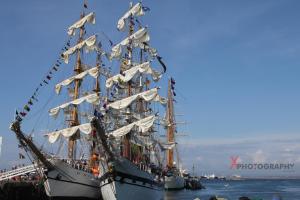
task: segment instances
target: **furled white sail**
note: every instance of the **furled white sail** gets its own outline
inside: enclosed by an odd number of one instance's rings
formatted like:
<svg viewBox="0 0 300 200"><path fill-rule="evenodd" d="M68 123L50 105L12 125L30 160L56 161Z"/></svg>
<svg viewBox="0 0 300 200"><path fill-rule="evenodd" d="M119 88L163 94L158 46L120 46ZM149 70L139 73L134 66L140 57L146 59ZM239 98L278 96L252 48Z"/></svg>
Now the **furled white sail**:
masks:
<svg viewBox="0 0 300 200"><path fill-rule="evenodd" d="M153 89L145 91L146 92L139 93L135 95L116 101L107 105L107 108L112 108L118 110L123 109L127 107L134 101L137 99L141 98L148 102L151 101L156 101L161 103L162 104L166 104L167 102L168 101L164 98L159 96L157 88L153 88Z"/></svg>
<svg viewBox="0 0 300 200"><path fill-rule="evenodd" d="M132 123L116 130L112 132L111 132L107 135L111 135L115 137L121 137L129 133L135 126L138 127L138 131L142 133L144 133L148 131L153 125L156 118L155 115L152 115L138 121Z"/></svg>
<svg viewBox="0 0 300 200"><path fill-rule="evenodd" d="M75 29L81 28L86 22L88 22L92 24L95 24L95 14L92 12L90 13L82 18L83 19L78 20L78 21L68 28L68 34L71 35L75 35Z"/></svg>
<svg viewBox="0 0 300 200"><path fill-rule="evenodd" d="M143 42L148 42L150 39L150 37L148 33L146 28L142 28L130 36L125 39L121 42L113 47L112 50L110 57L110 59L115 58L120 58L120 57L122 53L122 46L128 45L130 41L131 41L134 47L138 47L142 46Z"/></svg>
<svg viewBox="0 0 300 200"><path fill-rule="evenodd" d="M52 116L56 117L61 109L63 109L69 106L70 105L77 105L83 103L85 101L92 104L97 105L99 104L100 97L99 96L97 93L93 93L93 94L88 95L77 99L70 102L66 103L54 108L49 111L49 115Z"/></svg>
<svg viewBox="0 0 300 200"><path fill-rule="evenodd" d="M75 80L79 79L83 79L87 74L88 76L88 74L94 78L97 78L99 74L99 68L97 67L93 67L95 68L92 68L81 73L75 76L73 76L63 81L55 86L55 90L57 94L59 94L62 86L66 86L70 84Z"/></svg>
<svg viewBox="0 0 300 200"><path fill-rule="evenodd" d="M124 71L123 74L118 74L114 76L107 79L106 82L106 87L108 88L112 87L114 83L118 83L121 82L125 83L129 81L138 73L140 73L151 74L154 81L158 81L161 78L162 74L152 69L150 65L150 62L145 62L141 64L133 67L128 70Z"/></svg>
<svg viewBox="0 0 300 200"><path fill-rule="evenodd" d="M129 18L131 16L140 16L144 15L143 9L141 3L138 3L135 5L121 17L118 21L118 22L117 26L118 30L124 30L125 24L125 20Z"/></svg>
<svg viewBox="0 0 300 200"><path fill-rule="evenodd" d="M85 40L81 42L73 47L72 47L63 53L62 56L64 60L65 63L67 64L69 60L69 56L71 55L78 50L84 47L85 47L87 51L90 51L95 49L95 46L97 39L96 35L92 35L94 36L91 36Z"/></svg>
<svg viewBox="0 0 300 200"><path fill-rule="evenodd" d="M175 142L169 143L163 143L159 142L159 145L162 150L169 150L173 149L176 145L176 143Z"/></svg>
<svg viewBox="0 0 300 200"><path fill-rule="evenodd" d="M68 138L75 134L78 130L79 131L85 134L90 134L92 130L91 124L90 123L86 123L81 125L68 128L52 132L47 134L49 143L54 143L58 140L60 136L62 136L66 138Z"/></svg>

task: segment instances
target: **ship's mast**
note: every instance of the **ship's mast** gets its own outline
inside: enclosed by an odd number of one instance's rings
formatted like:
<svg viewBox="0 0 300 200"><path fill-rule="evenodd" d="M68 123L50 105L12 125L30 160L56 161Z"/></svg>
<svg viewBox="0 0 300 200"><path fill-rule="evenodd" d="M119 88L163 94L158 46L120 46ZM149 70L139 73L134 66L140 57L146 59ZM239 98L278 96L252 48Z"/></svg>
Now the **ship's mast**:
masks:
<svg viewBox="0 0 300 200"><path fill-rule="evenodd" d="M91 141L93 141L90 149L90 166L91 168L94 167L95 163L94 156L96 152L95 153L96 149L96 145L94 140ZM100 94L100 82L99 84L100 72L96 79L95 83L95 87L93 91L98 94ZM97 54L96 63L96 68L97 66L99 73L101 69L102 60L101 59L101 54L99 53ZM94 104L94 108L96 109L96 107ZM90 137L94 137L93 135Z"/></svg>
<svg viewBox="0 0 300 200"><path fill-rule="evenodd" d="M167 120L169 124L167 130L167 137L168 143L174 143L174 120L173 103L173 95L171 89L171 80L169 80L168 85L168 95L167 112ZM173 167L174 159L174 153L173 149L168 149L167 152L167 166L169 167Z"/></svg>
<svg viewBox="0 0 300 200"><path fill-rule="evenodd" d="M130 159L131 158L131 154L130 149L131 151L130 140L130 134L128 134L124 137L123 146L124 146L123 151L123 157ZM130 68L132 64L132 55L133 47L132 42L129 42L128 47L127 45L128 60L127 64ZM129 31L129 38L134 32L134 19L132 15L130 16ZM132 91L131 84L132 83L128 82L128 96L130 96L132 95ZM132 8L132 3L130 3L130 8ZM122 74L122 69L120 71ZM130 110L130 107L129 108Z"/></svg>
<svg viewBox="0 0 300 200"><path fill-rule="evenodd" d="M79 135L77 134L79 133L75 134L69 138L68 147L68 158L71 159L75 159L76 157L76 139L78 139ZM71 115L70 127L79 125L78 110L77 104L76 106L75 104ZM77 50L77 54L76 63L74 67L74 72L76 76L82 72L81 61L81 50ZM74 82L74 96L73 98L74 100L78 98L79 96L81 81L80 79L75 79ZM77 44L78 44L83 40L84 32L84 27L83 25L80 29L79 39L78 40ZM80 17L81 19L84 17L84 13L82 13Z"/></svg>

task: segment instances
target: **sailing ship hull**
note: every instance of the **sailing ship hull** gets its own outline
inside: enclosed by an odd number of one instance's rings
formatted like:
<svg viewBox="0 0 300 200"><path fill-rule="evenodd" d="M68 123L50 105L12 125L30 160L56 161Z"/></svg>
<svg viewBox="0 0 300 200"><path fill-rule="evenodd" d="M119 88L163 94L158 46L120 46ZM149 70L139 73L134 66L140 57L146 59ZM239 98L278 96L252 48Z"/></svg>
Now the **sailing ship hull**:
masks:
<svg viewBox="0 0 300 200"><path fill-rule="evenodd" d="M59 198L68 199L68 198L73 199L100 199L101 195L99 185L99 181L94 179L94 175L88 172L74 168L68 164L60 160L51 160L50 162L53 164L54 168L49 171L45 173L45 180L44 185L47 196L51 197L53 199Z"/></svg>
<svg viewBox="0 0 300 200"><path fill-rule="evenodd" d="M114 172L110 173L106 173L102 174L100 185L101 189L101 192L103 200L140 200L141 198L144 200L163 200L163 184L154 181L154 176L149 173L139 169L139 168L129 161L124 159L122 162L118 162L114 167Z"/></svg>
<svg viewBox="0 0 300 200"><path fill-rule="evenodd" d="M165 176L165 182L164 186L166 190L178 190L183 189L185 185L185 181L183 177L177 176Z"/></svg>

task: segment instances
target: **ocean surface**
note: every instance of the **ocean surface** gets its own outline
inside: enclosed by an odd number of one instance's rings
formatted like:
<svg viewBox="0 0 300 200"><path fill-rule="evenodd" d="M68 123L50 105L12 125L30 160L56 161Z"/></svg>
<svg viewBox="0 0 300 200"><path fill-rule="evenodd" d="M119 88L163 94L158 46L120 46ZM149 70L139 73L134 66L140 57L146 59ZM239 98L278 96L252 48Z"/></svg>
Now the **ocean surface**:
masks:
<svg viewBox="0 0 300 200"><path fill-rule="evenodd" d="M201 200L208 200L211 196L216 195L219 197L227 198L229 200L238 200L238 198L242 196L246 196L250 198L250 199L254 198L266 200L279 200L276 198L279 194L282 200L300 200L300 180L237 180L233 181L221 180L207 180L202 182L206 189L194 191L188 190L174 191L166 192L164 200L193 200L198 197Z"/></svg>

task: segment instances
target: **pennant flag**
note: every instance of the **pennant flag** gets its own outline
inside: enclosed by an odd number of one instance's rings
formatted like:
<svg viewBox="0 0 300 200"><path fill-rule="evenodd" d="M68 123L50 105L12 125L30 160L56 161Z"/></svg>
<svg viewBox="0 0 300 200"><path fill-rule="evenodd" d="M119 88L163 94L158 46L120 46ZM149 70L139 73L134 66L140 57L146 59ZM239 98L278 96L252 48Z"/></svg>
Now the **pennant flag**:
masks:
<svg viewBox="0 0 300 200"><path fill-rule="evenodd" d="M29 106L30 105L33 105L33 103L31 99L28 101Z"/></svg>
<svg viewBox="0 0 300 200"><path fill-rule="evenodd" d="M45 77L49 80L51 80L52 77L48 75Z"/></svg>
<svg viewBox="0 0 300 200"><path fill-rule="evenodd" d="M166 72L167 68L165 64L163 63L162 58L163 57L157 56L156 55L157 59L162 66L164 70L164 74Z"/></svg>
<svg viewBox="0 0 300 200"><path fill-rule="evenodd" d="M66 45L69 47L70 47L70 41L68 41Z"/></svg>
<svg viewBox="0 0 300 200"><path fill-rule="evenodd" d="M175 90L174 92L173 90L173 95L176 96Z"/></svg>
<svg viewBox="0 0 300 200"><path fill-rule="evenodd" d="M24 111L25 110L29 112L30 110L29 106L27 105L25 105L24 107Z"/></svg>
<svg viewBox="0 0 300 200"><path fill-rule="evenodd" d="M19 153L19 159L25 159L25 156L23 154Z"/></svg>
<svg viewBox="0 0 300 200"><path fill-rule="evenodd" d="M68 50L68 48L66 47L63 48L66 50Z"/></svg>
<svg viewBox="0 0 300 200"><path fill-rule="evenodd" d="M171 86L172 91L173 90L175 89L173 83Z"/></svg>
<svg viewBox="0 0 300 200"><path fill-rule="evenodd" d="M111 46L113 46L113 42L109 39L109 42Z"/></svg>
<svg viewBox="0 0 300 200"><path fill-rule="evenodd" d="M176 84L175 80L171 77L171 84L175 85Z"/></svg>
<svg viewBox="0 0 300 200"><path fill-rule="evenodd" d="M21 116L25 117L27 114L28 113L22 112L20 112Z"/></svg>
<svg viewBox="0 0 300 200"><path fill-rule="evenodd" d="M52 69L56 71L58 71L58 69L54 66Z"/></svg>
<svg viewBox="0 0 300 200"><path fill-rule="evenodd" d="M46 84L47 84L49 83L45 80L42 81Z"/></svg>
<svg viewBox="0 0 300 200"><path fill-rule="evenodd" d="M147 12L151 10L149 9L151 8L144 6L142 7L143 11Z"/></svg>
<svg viewBox="0 0 300 200"><path fill-rule="evenodd" d="M31 98L36 101L38 101L33 95Z"/></svg>
<svg viewBox="0 0 300 200"><path fill-rule="evenodd" d="M39 89L40 88L36 88L35 92L37 92Z"/></svg>
<svg viewBox="0 0 300 200"><path fill-rule="evenodd" d="M43 86L41 82L40 84L41 88Z"/></svg>
<svg viewBox="0 0 300 200"><path fill-rule="evenodd" d="M86 8L88 8L87 5L87 1L85 0L84 3L84 8L88 9Z"/></svg>
<svg viewBox="0 0 300 200"><path fill-rule="evenodd" d="M20 122L22 121L22 119L19 115L17 116L16 116L15 120L16 120Z"/></svg>
<svg viewBox="0 0 300 200"><path fill-rule="evenodd" d="M22 119L19 115L19 113L16 109L15 114L15 120L19 121L20 123L22 120Z"/></svg>

